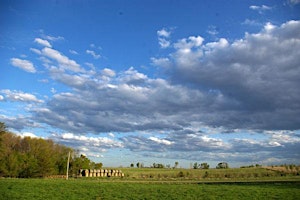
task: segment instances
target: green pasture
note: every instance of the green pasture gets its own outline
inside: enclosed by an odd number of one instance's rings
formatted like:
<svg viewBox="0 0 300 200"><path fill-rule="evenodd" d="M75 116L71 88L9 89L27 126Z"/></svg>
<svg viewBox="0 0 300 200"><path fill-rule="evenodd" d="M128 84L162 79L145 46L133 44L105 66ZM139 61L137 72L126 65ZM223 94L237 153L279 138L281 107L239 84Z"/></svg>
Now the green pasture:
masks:
<svg viewBox="0 0 300 200"><path fill-rule="evenodd" d="M247 181L254 180L252 181L263 180L286 180L290 178L296 178L300 175L285 173L277 171L268 170L264 168L240 168L218 169L166 169L144 168L123 168L122 171L125 175L125 179L132 180L132 179L137 180L181 180L179 181L185 180L208 181Z"/></svg>
<svg viewBox="0 0 300 200"><path fill-rule="evenodd" d="M245 182L233 183L211 183L191 182L187 183L183 182L136 181L116 180L104 178L100 179L89 179L71 179L67 180L61 179L0 179L0 199L6 200L13 200L17 199L28 200L45 200L49 199L58 200L73 199L96 200L105 199L109 200L118 199L134 199L138 200L143 199L185 199L237 199L299 199L300 195L300 182L253 182L249 183Z"/></svg>
<svg viewBox="0 0 300 200"><path fill-rule="evenodd" d="M122 168L122 172L125 173L125 177L103 177L95 178L87 177L77 178L73 175L69 180L45 178L37 179L26 179L0 178L0 200L13 200L17 199L24 200L46 200L50 199L57 200L63 199L90 200L96 200L105 199L109 200L120 199L124 199L128 200L133 199L139 200L144 199L182 199L186 200L191 199L286 199L300 199L300 176L297 174L286 173L259 168L227 169L210 169L206 170L196 169L178 169L130 168Z"/></svg>

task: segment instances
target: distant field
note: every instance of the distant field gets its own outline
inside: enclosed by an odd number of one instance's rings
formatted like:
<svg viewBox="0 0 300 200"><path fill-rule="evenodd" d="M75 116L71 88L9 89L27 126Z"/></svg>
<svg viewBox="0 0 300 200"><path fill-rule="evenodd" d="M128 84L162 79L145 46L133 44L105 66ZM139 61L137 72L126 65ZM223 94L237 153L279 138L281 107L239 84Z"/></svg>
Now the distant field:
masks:
<svg viewBox="0 0 300 200"><path fill-rule="evenodd" d="M125 178L119 178L113 177L107 178L70 178L69 180L59 179L18 179L0 178L0 200L13 200L17 199L28 200L45 200L52 199L58 200L73 199L96 200L105 199L109 200L118 199L134 199L138 200L143 199L206 199L300 199L300 175L285 173L275 170L268 170L263 168L227 169L214 169L204 170L182 169L162 169L144 168L140 169L132 168L121 168L125 174Z"/></svg>
<svg viewBox="0 0 300 200"><path fill-rule="evenodd" d="M24 200L45 200L49 199L62 200L82 199L87 200L92 199L96 200L105 199L109 200L116 199L134 199L138 200L143 199L192 199L299 199L300 195L300 182L254 183L216 183L210 184L199 183L161 182L133 182L120 180L116 181L109 179L72 179L68 180L60 179L0 179L0 199L7 200L21 199Z"/></svg>
<svg viewBox="0 0 300 200"><path fill-rule="evenodd" d="M123 168L122 170L125 174L125 178L130 180L134 179L139 180L183 180L209 181L247 181L254 180L252 181L263 180L285 180L289 179L300 178L300 176L296 174L286 173L276 170L272 170L264 168L241 168L219 169L210 169L206 170L196 169L166 169L144 168Z"/></svg>

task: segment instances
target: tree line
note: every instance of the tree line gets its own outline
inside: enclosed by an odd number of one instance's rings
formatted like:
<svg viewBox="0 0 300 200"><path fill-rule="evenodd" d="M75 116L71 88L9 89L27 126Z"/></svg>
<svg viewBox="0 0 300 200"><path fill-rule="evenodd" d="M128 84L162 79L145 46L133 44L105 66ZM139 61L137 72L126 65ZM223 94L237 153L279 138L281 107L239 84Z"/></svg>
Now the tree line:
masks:
<svg viewBox="0 0 300 200"><path fill-rule="evenodd" d="M78 151L66 146L54 143L52 140L39 138L21 137L13 133L8 131L4 123L0 122L0 177L17 177L21 178L38 177L44 177L54 175L62 175L66 174L66 170L68 155L69 151L71 155L69 166L70 170L69 171L71 175L76 174L79 169L84 168L90 169L93 168L101 168L103 163L94 163L84 155L80 155Z"/></svg>

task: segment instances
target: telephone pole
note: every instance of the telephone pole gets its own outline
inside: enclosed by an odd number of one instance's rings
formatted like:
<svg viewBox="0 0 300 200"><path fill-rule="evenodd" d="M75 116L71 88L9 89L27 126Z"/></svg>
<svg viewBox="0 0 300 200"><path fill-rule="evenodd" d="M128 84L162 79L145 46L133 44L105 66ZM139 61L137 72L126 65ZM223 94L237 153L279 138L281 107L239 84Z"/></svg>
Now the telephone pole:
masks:
<svg viewBox="0 0 300 200"><path fill-rule="evenodd" d="M67 166L66 179L67 180L68 180L69 168L70 154L70 150L68 154Z"/></svg>

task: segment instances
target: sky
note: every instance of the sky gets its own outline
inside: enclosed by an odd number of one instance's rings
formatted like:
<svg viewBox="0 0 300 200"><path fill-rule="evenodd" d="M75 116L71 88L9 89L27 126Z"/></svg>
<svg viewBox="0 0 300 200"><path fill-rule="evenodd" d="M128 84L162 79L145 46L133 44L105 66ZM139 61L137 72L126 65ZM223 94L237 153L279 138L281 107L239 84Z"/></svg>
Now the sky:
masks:
<svg viewBox="0 0 300 200"><path fill-rule="evenodd" d="M12 1L2 0L0 6L0 121L5 123L9 130L23 137L28 136L50 139L58 143L72 147L96 162L102 162L104 166L128 166L132 163L140 162L147 166L157 163L173 166L176 161L180 167L188 168L194 162L207 162L213 168L220 162L228 162L229 166L236 167L254 164L270 165L279 164L300 164L300 5L300 0L256 0L215 0L151 0L139 1L135 0L67 1L39 1L35 0L23 1Z"/></svg>

